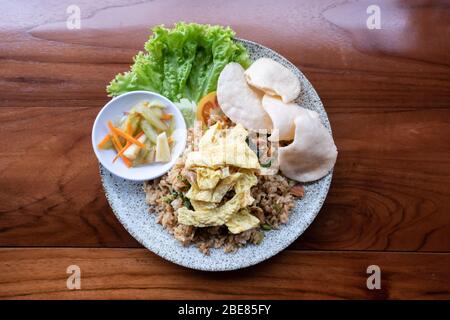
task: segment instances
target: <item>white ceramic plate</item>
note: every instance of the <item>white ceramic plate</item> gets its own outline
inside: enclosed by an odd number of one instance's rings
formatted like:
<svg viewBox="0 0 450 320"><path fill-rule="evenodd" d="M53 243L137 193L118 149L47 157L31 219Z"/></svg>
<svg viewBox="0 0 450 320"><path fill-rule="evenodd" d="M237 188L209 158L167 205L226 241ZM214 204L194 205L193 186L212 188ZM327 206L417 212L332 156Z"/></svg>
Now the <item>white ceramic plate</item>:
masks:
<svg viewBox="0 0 450 320"><path fill-rule="evenodd" d="M168 99L156 93L144 91L135 91L124 94L113 99L106 104L101 110L97 116L94 123L92 133L92 142L94 151L99 161L105 168L118 177L135 181L144 181L153 179L163 175L172 167L185 148L187 132L186 125L182 115L178 108ZM113 121L119 119L134 106L143 101L160 101L166 108L166 112L174 114L175 129L172 135L174 139L174 145L172 149L171 161L164 163L153 163L136 167L129 168L119 159L113 163L113 159L117 153L113 150L100 150L97 146L109 131L107 124L109 120Z"/></svg>
<svg viewBox="0 0 450 320"><path fill-rule="evenodd" d="M296 203L288 222L279 229L266 232L265 237L260 245L248 245L231 254L224 253L222 249L212 249L209 256L204 255L194 246L184 247L160 225L156 223L154 214L149 213L141 183L132 182L115 177L102 167L99 167L106 196L115 214L119 220L129 232L133 236L144 246L153 252L168 260L183 266L195 269L213 271L218 271L238 269L254 265L271 257L284 249L299 237L316 217L326 197L332 178L332 171L320 180L305 185L305 196ZM313 87L303 74L292 64L283 57L270 49L251 41L236 39L248 49L251 59L255 60L261 57L271 58L286 66L296 74L300 80L302 88L300 96L296 101L302 106L318 112L324 125L331 131L329 122L321 101Z"/></svg>

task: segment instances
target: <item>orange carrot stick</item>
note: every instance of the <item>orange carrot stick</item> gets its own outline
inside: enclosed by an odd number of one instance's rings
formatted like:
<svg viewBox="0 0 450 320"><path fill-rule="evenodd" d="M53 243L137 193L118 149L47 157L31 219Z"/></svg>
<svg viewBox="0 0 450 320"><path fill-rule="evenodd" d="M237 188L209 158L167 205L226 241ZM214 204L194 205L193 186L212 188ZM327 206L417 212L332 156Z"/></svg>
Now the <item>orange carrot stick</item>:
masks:
<svg viewBox="0 0 450 320"><path fill-rule="evenodd" d="M117 144L121 142L119 140L118 142L115 138L114 140L114 136L112 136L111 139L113 145L115 150L118 152L122 149L121 148L119 144Z"/></svg>
<svg viewBox="0 0 450 320"><path fill-rule="evenodd" d="M122 146L119 139L118 139L117 135L113 129L115 128L113 126L110 120L108 123L108 127L109 127L111 131L110 133L112 140L112 141L115 146L117 151L119 152L122 147ZM118 151L117 149L118 147Z"/></svg>
<svg viewBox="0 0 450 320"><path fill-rule="evenodd" d="M161 117L160 119L163 120L171 120L173 118L173 114L169 113L164 113Z"/></svg>
<svg viewBox="0 0 450 320"><path fill-rule="evenodd" d="M129 159L124 156L121 156L121 158L124 162L125 164L128 168L132 167L132 163Z"/></svg>
<svg viewBox="0 0 450 320"><path fill-rule="evenodd" d="M110 140L110 136L108 133L101 141L98 145L98 148L101 149L103 148L106 143Z"/></svg>
<svg viewBox="0 0 450 320"><path fill-rule="evenodd" d="M112 139L113 145L114 145L117 152L119 152L122 148L123 147L120 141L117 136L114 136L113 134Z"/></svg>
<svg viewBox="0 0 450 320"><path fill-rule="evenodd" d="M146 146L145 145L139 141L134 138L130 135L117 128L112 125L111 120L110 122L109 120L108 125L112 131L116 134L121 136L127 140L137 145L142 148Z"/></svg>
<svg viewBox="0 0 450 320"><path fill-rule="evenodd" d="M128 140L126 144L118 153L117 153L112 162L114 163L119 157L122 157L124 151L130 146L131 146L131 144Z"/></svg>
<svg viewBox="0 0 450 320"><path fill-rule="evenodd" d="M131 124L130 121L127 121L127 133L130 135L134 134L133 133L133 129Z"/></svg>
<svg viewBox="0 0 450 320"><path fill-rule="evenodd" d="M127 143L118 153L113 160L113 164L117 159L119 157L121 157L128 147L132 145L133 144L129 141L127 141ZM145 133L141 132L137 135L136 135L135 139L138 139Z"/></svg>
<svg viewBox="0 0 450 320"><path fill-rule="evenodd" d="M127 167L131 167L132 165L131 161L126 157L122 155L120 155L120 157L123 161ZM114 143L115 146L118 153L122 150ZM113 162L115 161L114 159Z"/></svg>
<svg viewBox="0 0 450 320"><path fill-rule="evenodd" d="M112 137L112 141L113 145L117 152L121 152L120 151L122 148L122 146L117 136L113 133L111 137ZM131 167L132 165L131 161L127 158L125 156L121 155L120 157L124 162L127 167Z"/></svg>

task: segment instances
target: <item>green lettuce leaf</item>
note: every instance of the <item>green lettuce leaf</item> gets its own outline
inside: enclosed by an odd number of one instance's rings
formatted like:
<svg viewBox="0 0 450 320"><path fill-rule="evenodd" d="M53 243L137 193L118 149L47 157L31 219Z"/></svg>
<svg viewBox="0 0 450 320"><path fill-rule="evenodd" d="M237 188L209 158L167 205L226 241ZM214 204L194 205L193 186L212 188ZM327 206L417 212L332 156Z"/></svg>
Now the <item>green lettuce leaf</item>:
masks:
<svg viewBox="0 0 450 320"><path fill-rule="evenodd" d="M180 110L185 120L186 124L188 128L194 127L194 125L196 114L197 107L196 103L193 102L185 98L181 98L179 102L174 103Z"/></svg>
<svg viewBox="0 0 450 320"><path fill-rule="evenodd" d="M196 103L204 96L217 88L217 81L221 71L230 62L239 62L245 69L251 63L246 49L242 45L232 41L235 33L228 27L204 25L180 22L176 24L174 28L168 29L163 26L157 26L153 28L153 33L145 45L146 52L139 52L135 57L130 71L117 75L107 87L107 91L110 96L116 96L130 91L145 90L157 92L176 102L184 98Z"/></svg>

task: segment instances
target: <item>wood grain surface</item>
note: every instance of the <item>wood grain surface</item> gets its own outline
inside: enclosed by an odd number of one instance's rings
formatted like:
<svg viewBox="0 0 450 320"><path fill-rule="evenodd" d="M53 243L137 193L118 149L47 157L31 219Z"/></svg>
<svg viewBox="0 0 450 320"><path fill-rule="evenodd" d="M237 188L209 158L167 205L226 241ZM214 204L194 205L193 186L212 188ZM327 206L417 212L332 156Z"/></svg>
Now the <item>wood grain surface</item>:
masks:
<svg viewBox="0 0 450 320"><path fill-rule="evenodd" d="M81 10L81 30L66 29L67 7L74 1L18 1L2 3L3 13L0 25L0 134L4 137L0 160L0 248L0 270L0 297L47 298L150 298L155 297L268 298L450 298L450 62L450 7L446 1L377 1L382 14L380 31L366 28L367 8L373 1L177 1L75 1ZM310 227L287 251L256 268L257 274L247 271L213 275L182 269L145 252L114 217L104 196L90 139L94 117L107 100L104 86L119 72L127 70L135 53L143 47L153 25L164 23L170 25L177 21L230 25L239 37L259 42L276 50L298 66L313 84L328 112L339 154L330 191L323 209ZM106 276L94 271L81 293L64 290L65 267L72 259L82 261L90 271L100 266L114 275L115 283L108 283ZM378 293L365 290L365 267L377 263L388 270L387 288ZM322 287L318 280L326 274L334 285ZM224 290L219 279L230 281L233 285ZM176 282L185 283L185 291L173 288ZM238 286L238 279L246 281L247 287ZM210 287L200 285L201 281L209 281ZM29 261L33 256L37 262L32 267ZM121 273L124 259L128 270ZM336 272L328 275L327 265Z"/></svg>
<svg viewBox="0 0 450 320"><path fill-rule="evenodd" d="M262 299L419 299L436 299L448 297L449 278L447 273L450 256L446 254L439 254L366 252L292 251L284 252L256 266L241 270L222 273L204 272L186 269L168 262L144 249L80 249L49 248L17 249L0 249L0 299L18 299L23 298L38 299L42 298L63 299L90 299L100 297L110 299L132 298L137 299L251 299L256 297ZM366 282L367 278L366 268L373 263L382 265L383 278L380 290L367 290ZM81 290L66 290L67 267L71 265L78 265L81 270Z"/></svg>

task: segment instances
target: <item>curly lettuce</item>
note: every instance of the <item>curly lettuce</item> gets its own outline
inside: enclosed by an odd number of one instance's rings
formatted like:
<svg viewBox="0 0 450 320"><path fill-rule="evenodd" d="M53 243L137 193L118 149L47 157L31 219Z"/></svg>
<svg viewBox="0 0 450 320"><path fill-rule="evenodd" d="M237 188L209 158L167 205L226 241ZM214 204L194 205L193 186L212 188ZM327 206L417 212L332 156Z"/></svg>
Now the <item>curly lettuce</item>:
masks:
<svg viewBox="0 0 450 320"><path fill-rule="evenodd" d="M153 34L145 44L145 52L139 52L134 58L134 63L129 71L116 76L107 87L107 91L110 96L116 96L130 91L141 90L153 91L161 94L175 102L185 98L196 103L208 93L216 90L219 74L229 62L238 62L246 69L251 63L246 49L240 44L233 41L235 33L228 27L205 25L181 22L176 24L174 28L168 29L161 25L153 28Z"/></svg>
<svg viewBox="0 0 450 320"><path fill-rule="evenodd" d="M174 103L180 110L183 116L187 126L189 128L194 126L195 119L197 107L197 105L193 102L185 98L181 98L179 102Z"/></svg>

